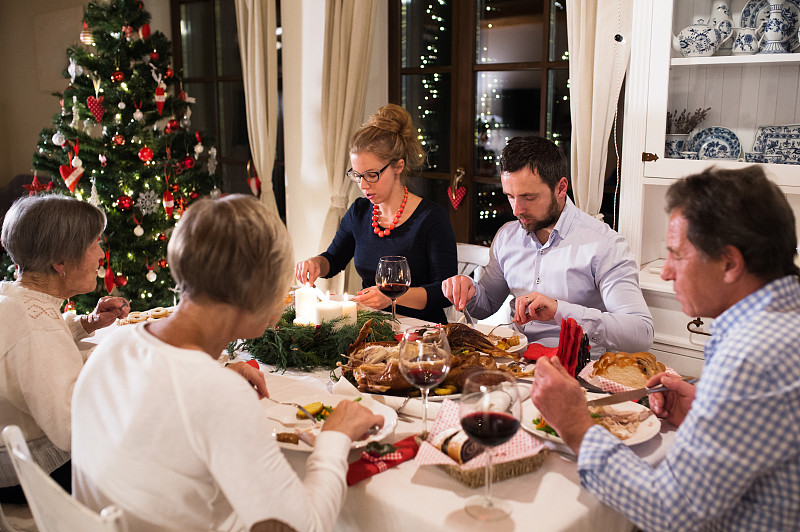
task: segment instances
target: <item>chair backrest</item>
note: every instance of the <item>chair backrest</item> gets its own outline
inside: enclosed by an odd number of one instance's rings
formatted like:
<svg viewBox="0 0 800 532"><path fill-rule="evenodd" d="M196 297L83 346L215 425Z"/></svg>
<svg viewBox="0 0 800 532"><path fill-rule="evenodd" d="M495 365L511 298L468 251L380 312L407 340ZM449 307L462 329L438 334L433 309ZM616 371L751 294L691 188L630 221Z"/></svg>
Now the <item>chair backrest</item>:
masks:
<svg viewBox="0 0 800 532"><path fill-rule="evenodd" d="M463 243L457 243L458 274L463 275L473 275L476 281L479 279L483 269L489 262L489 247Z"/></svg>
<svg viewBox="0 0 800 532"><path fill-rule="evenodd" d="M122 511L114 505L104 508L99 515L83 505L60 487L32 458L30 452L20 428L14 424L3 428L2 435L21 485L26 497L35 521L40 532L70 532L79 530L83 532L123 532Z"/></svg>

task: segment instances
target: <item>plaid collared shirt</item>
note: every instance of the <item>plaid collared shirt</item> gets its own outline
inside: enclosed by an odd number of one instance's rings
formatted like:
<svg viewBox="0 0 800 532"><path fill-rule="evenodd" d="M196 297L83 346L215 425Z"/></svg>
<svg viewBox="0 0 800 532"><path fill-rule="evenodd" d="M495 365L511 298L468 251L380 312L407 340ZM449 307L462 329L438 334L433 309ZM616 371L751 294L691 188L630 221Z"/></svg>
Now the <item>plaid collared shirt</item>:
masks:
<svg viewBox="0 0 800 532"><path fill-rule="evenodd" d="M738 302L717 318L712 325L712 338L706 343L704 369L691 410L677 432L675 442L664 461L653 469L603 428L595 426L586 433L580 449L578 466L583 485L601 500L627 516L643 530L733 530L751 532L800 531L800 283L797 277L787 276L774 281Z"/></svg>

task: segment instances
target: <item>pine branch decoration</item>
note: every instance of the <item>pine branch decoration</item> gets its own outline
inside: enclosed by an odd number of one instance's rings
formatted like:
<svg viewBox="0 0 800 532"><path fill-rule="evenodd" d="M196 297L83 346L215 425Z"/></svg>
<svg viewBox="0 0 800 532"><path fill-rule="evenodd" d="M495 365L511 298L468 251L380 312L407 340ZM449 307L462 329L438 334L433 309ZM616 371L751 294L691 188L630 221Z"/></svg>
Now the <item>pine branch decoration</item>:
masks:
<svg viewBox="0 0 800 532"><path fill-rule="evenodd" d="M390 341L395 339L390 315L376 311L357 311L357 325L341 324L342 318L331 321L324 321L320 326L294 325L295 311L294 307L288 307L275 327L268 330L259 338L232 342L228 347L228 351L231 356L238 350L246 351L262 364L275 366L277 371L284 371L289 368L309 371L318 367L333 369L338 361L343 361L341 356L357 337L360 330L366 321L373 319L372 330L369 341Z"/></svg>

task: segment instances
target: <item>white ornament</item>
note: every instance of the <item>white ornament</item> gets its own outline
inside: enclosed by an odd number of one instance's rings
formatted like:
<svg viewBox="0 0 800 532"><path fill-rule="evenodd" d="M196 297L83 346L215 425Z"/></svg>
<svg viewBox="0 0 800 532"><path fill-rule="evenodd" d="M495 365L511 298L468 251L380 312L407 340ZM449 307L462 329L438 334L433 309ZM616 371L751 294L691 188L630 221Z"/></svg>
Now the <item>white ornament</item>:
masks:
<svg viewBox="0 0 800 532"><path fill-rule="evenodd" d="M58 146L62 146L66 143L66 139L64 135L60 132L56 132L52 137L52 139L51 139L53 143L54 144Z"/></svg>
<svg viewBox="0 0 800 532"><path fill-rule="evenodd" d="M78 168L82 167L83 163L81 159L77 156L76 156L72 158L72 165L74 168Z"/></svg>
<svg viewBox="0 0 800 532"><path fill-rule="evenodd" d="M207 166L209 175L215 175L216 170L217 166L217 158L216 160L217 151L215 147L211 147L209 150L209 157L207 162Z"/></svg>
<svg viewBox="0 0 800 532"><path fill-rule="evenodd" d="M195 159L197 159L204 150L203 144L199 143L194 146Z"/></svg>
<svg viewBox="0 0 800 532"><path fill-rule="evenodd" d="M96 187L94 177L92 180L92 185L91 192L89 200L89 203L95 206L100 206L100 201L98 193Z"/></svg>
<svg viewBox="0 0 800 532"><path fill-rule="evenodd" d="M146 275L146 279L150 282L155 282L157 276L154 271L150 270Z"/></svg>
<svg viewBox="0 0 800 532"><path fill-rule="evenodd" d="M84 130L90 130L92 127L93 129L94 124L93 120L89 118L87 118L84 122Z"/></svg>
<svg viewBox="0 0 800 532"><path fill-rule="evenodd" d="M125 102L122 102L122 101L118 103L118 107L120 110L124 110L126 107L126 106Z"/></svg>
<svg viewBox="0 0 800 532"><path fill-rule="evenodd" d="M74 58L70 58L70 64L67 69L69 74L71 78L71 82L74 83L76 77L82 75L83 71L82 67L76 63Z"/></svg>
<svg viewBox="0 0 800 532"><path fill-rule="evenodd" d="M104 278L105 276L106 271L105 267L101 266L100 266L97 271L97 276L100 278Z"/></svg>
<svg viewBox="0 0 800 532"><path fill-rule="evenodd" d="M138 225L134 228L133 232L135 236L140 237L144 234L144 232L143 228L139 225Z"/></svg>
<svg viewBox="0 0 800 532"><path fill-rule="evenodd" d="M138 108L133 114L133 118L138 121L142 121L144 119L144 115Z"/></svg>
<svg viewBox="0 0 800 532"><path fill-rule="evenodd" d="M143 215L153 214L157 212L161 205L161 198L158 194L151 190L146 190L138 195L136 202L137 207L141 210Z"/></svg>
<svg viewBox="0 0 800 532"><path fill-rule="evenodd" d="M210 196L210 197L214 199L218 199L219 198L221 194L221 190L218 188L216 187L211 191Z"/></svg>

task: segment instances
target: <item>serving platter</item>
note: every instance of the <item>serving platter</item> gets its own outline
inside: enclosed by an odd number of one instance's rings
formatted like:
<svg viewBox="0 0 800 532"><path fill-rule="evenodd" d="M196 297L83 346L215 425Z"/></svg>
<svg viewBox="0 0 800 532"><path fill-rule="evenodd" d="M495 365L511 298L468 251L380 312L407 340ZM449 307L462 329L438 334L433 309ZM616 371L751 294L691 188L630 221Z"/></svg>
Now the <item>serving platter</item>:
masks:
<svg viewBox="0 0 800 532"><path fill-rule="evenodd" d="M749 0L746 4L742 11L741 18L741 27L756 28L759 38L763 33L763 25L769 17L770 11L770 0ZM794 52L800 45L800 38L798 35L798 21L800 18L800 0L785 0L783 3L783 20L787 27L786 34L790 36L788 40L783 43L788 52ZM761 42L763 47L764 41Z"/></svg>
<svg viewBox="0 0 800 532"><path fill-rule="evenodd" d="M552 435L543 431L536 429L533 420L541 416L537 408L533 405L531 401L527 401L522 403L522 428L537 437L564 445L564 441L560 437ZM641 422L636 431L631 437L620 441L629 446L640 444L653 438L660 432L661 426L660 420L654 415L651 415ZM635 402L625 402L605 408L609 408L622 411L633 411L637 412L650 411L645 407ZM600 394L588 392L586 393L587 400L606 396L606 394Z"/></svg>
<svg viewBox="0 0 800 532"><path fill-rule="evenodd" d="M697 152L699 159L737 159L741 152L741 144L738 138L734 132L727 128L721 127L709 127L698 132L691 140L689 150Z"/></svg>
<svg viewBox="0 0 800 532"><path fill-rule="evenodd" d="M261 401L267 421L272 431L273 439L279 433L286 432L293 433L296 429L310 431L315 435L319 433L319 428L314 429L311 421L297 418L297 408L287 405L276 404L268 401ZM369 397L365 397L359 402L374 413L384 416L384 425L378 433L366 439L352 442L351 448L356 449L364 447L372 441L380 441L392 434L397 424L397 414L393 409ZM329 394L322 391L315 393L306 393L285 400L305 405L316 401L335 407L341 400L353 400L352 396ZM275 440L279 447L286 449L304 452L312 452L314 448L301 440L297 445Z"/></svg>
<svg viewBox="0 0 800 532"><path fill-rule="evenodd" d="M516 336L519 340L519 344L508 349L506 351L510 353L516 353L525 351L527 349L528 341L527 337L524 334L505 326L496 327L492 325L482 324L476 324L475 329L482 333L488 335L494 328L493 336L497 336L505 338Z"/></svg>

